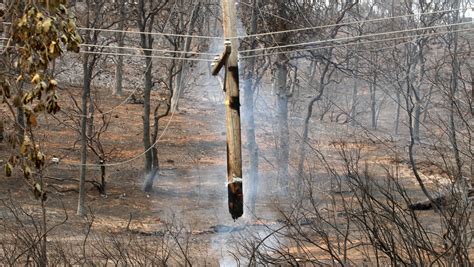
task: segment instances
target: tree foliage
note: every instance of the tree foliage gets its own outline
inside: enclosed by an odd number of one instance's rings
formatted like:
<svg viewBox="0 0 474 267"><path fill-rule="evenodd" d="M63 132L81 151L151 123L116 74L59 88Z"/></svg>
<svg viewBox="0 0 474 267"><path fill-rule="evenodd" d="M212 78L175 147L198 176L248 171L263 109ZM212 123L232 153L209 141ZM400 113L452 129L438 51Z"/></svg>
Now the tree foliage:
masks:
<svg viewBox="0 0 474 267"><path fill-rule="evenodd" d="M15 1L10 7L6 16L11 18L8 41L2 56L3 65L2 74L0 79L2 102L6 104L10 112L10 120L15 126L17 134L9 133L7 139L12 149L10 157L5 167L6 176L11 176L15 167L21 168L24 177L32 187L36 196L46 197L40 183L34 182L32 169L40 170L45 164L46 156L41 150L40 145L35 141L33 129L39 127L38 118L41 114L48 113L54 114L60 110L57 91L58 83L52 76L55 60L63 54L65 50L79 52L79 46L81 42L81 38L77 31L75 19L63 4L55 2L51 3L32 2L25 4L21 1Z"/></svg>

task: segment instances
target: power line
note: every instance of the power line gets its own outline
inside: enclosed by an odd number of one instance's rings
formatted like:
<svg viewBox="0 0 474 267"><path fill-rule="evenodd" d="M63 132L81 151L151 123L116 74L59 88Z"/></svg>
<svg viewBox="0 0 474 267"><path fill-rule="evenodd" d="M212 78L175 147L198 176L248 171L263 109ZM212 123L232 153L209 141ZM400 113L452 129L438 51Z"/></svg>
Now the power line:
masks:
<svg viewBox="0 0 474 267"><path fill-rule="evenodd" d="M223 37L213 36L205 36L195 35L179 34L169 33L157 32L137 31L129 30L125 30L109 29L101 28L81 27L77 27L76 29L84 31L95 31L106 32L132 34L142 34L149 35L164 36L177 37L181 37L185 38L188 37L200 39L214 39L223 40ZM11 25L11 22L1 22L6 25Z"/></svg>
<svg viewBox="0 0 474 267"><path fill-rule="evenodd" d="M370 131L354 118L344 110L341 108L324 94L322 96L332 103L334 105L350 118L354 120L357 124L359 124L361 128L369 134L375 137L377 140L382 141L379 137L374 134ZM382 144L386 146L391 150L395 152L392 148L383 142L381 142ZM281 46L280 47L276 41L277 48L280 48ZM303 79L306 79L300 75L296 74L299 76ZM272 38L275 40L273 36L272 34ZM289 59L287 55L286 57ZM402 107L400 104L399 105Z"/></svg>
<svg viewBox="0 0 474 267"><path fill-rule="evenodd" d="M345 47L349 45L361 45L365 44L397 40L410 38L424 36L431 36L444 34L458 32L472 31L474 28L470 28L468 29L453 30L438 32L417 34L408 36L404 36L381 39L371 40L363 42L353 43L338 44L319 47L288 50L269 53L256 55L240 56L239 58L243 59L255 57L269 56L274 55L318 50L335 47ZM171 53L190 54L215 56L218 54L199 52L189 52L173 50L148 49L144 49L137 47L124 47L103 45L85 44L81 44L81 46L90 47L98 47L116 49L139 50L137 51L143 50L160 52L165 53ZM179 59L195 61L203 61L212 62L213 60L194 58L180 58L164 56L149 56L140 54L136 54L112 52L86 51L80 51L81 53L98 54L108 55L125 56L147 57L167 59ZM253 50L243 50L238 53L247 53L255 51ZM268 50L281 47L282 46L276 46L278 47L262 48ZM365 37L364 34L363 36L351 37L349 38L356 38ZM322 42L330 42L331 40L323 40ZM0 38L0 40L6 40L9 38ZM304 44L293 44L296 46ZM379 33L382 34L391 34L389 33ZM399 44L404 44L408 42L404 42ZM341 38L332 40L340 40ZM443 26L449 26L448 24Z"/></svg>
<svg viewBox="0 0 474 267"><path fill-rule="evenodd" d="M466 8L443 10L428 12L416 13L403 15L372 19L359 21L355 21L343 23L317 26L301 28L294 29L281 31L267 32L243 36L230 37L226 39L243 39L253 37L286 33L328 28L338 26L346 26L354 24L359 24L373 22L378 22L387 20L391 20L400 18L409 17L432 14L446 13L456 11L460 11L465 10L472 9L472 7L464 7ZM215 36L192 35L182 34L167 33L157 32L148 32L128 30L105 29L101 28L78 27L79 30L108 32L119 33L141 34L150 35L166 36L177 37L182 37L184 38L188 37L200 39L212 39L223 40L223 37ZM3 24L11 25L11 22L3 22ZM269 13L264 11L260 11L263 13ZM275 17L277 15L271 14Z"/></svg>
<svg viewBox="0 0 474 267"><path fill-rule="evenodd" d="M311 45L322 44L330 42L345 41L355 41L359 40L363 38L400 33L423 30L427 30L445 27L456 26L460 26L470 24L473 22L464 22L462 23L457 23L444 25L440 25L425 27L409 29L387 32L375 33L357 36L350 36L330 39L299 43L293 44L283 45L279 45L271 47L265 47L261 48L251 49L240 51L240 53L245 53L262 51L274 49L279 49L293 47L298 46Z"/></svg>
<svg viewBox="0 0 474 267"><path fill-rule="evenodd" d="M311 30L320 29L339 26L346 26L354 24L361 24L371 22L378 22L382 21L395 19L407 17L417 16L431 14L445 13L449 12L465 10L471 9L472 7L465 8L446 10L442 10L430 12L416 13L404 15L395 16L373 19L359 21L355 21L343 23L326 25L317 26L294 29L281 31L268 32L249 35L243 37L240 36L236 38L241 38L256 37L276 34L289 33Z"/></svg>
<svg viewBox="0 0 474 267"><path fill-rule="evenodd" d="M154 35L161 36L178 37L187 38L187 37L199 39L216 39L221 40L225 39L223 37L213 36L207 36L180 34L167 33L155 32L149 32L125 30L105 29L97 28L81 27L76 28L80 30L90 31L111 32L116 33L137 34Z"/></svg>
<svg viewBox="0 0 474 267"><path fill-rule="evenodd" d="M86 51L82 50L78 53L89 54L105 55L118 56L139 57L144 58L148 58L146 57L153 58L163 59L193 61L207 62L211 62L215 61L210 59L192 58L188 58L165 56L152 55L134 54L126 53L110 52L90 51ZM4 46L0 46L0 48L9 48Z"/></svg>
<svg viewBox="0 0 474 267"><path fill-rule="evenodd" d="M100 112L100 115L106 115L113 112L126 103L131 98L134 93L138 91L138 87L133 90L132 91L126 98L117 105L110 109L104 112ZM89 118L88 117L87 115L85 116L81 114L74 114L70 116L77 117L81 117L79 118L85 117Z"/></svg>
<svg viewBox="0 0 474 267"><path fill-rule="evenodd" d="M256 57L269 56L281 54L285 54L297 52L301 52L318 50L336 47L346 47L348 46L361 45L389 41L393 41L397 40L410 38L424 36L432 36L446 34L450 33L459 32L473 31L474 28L468 28L470 29L452 30L440 32L428 33L412 35L409 36L395 37L383 39L379 39L362 42L347 43L343 44L338 44L319 47L311 48L307 48L288 50L262 54L244 56L240 56L241 59L244 59ZM409 43L413 41L405 41L390 47L395 47L399 45ZM385 46L379 49L382 50L389 48Z"/></svg>
<svg viewBox="0 0 474 267"><path fill-rule="evenodd" d="M189 54L192 55L201 55L212 56L214 57L219 55L215 53L194 52L189 52L178 50L155 49L150 49L138 47L122 46L98 45L100 44L90 44L84 43L86 44L80 44L80 46L89 47L109 48L114 49L134 50L143 51L147 51L165 53Z"/></svg>
<svg viewBox="0 0 474 267"><path fill-rule="evenodd" d="M139 158L144 155L156 145L162 138L166 132L170 125L176 111L172 111L171 114L170 118L162 132L155 142L146 150L135 156L126 160L119 162L104 164L81 164L65 163L65 165L74 166L82 166L84 165L90 167L98 167L103 166L107 167L123 165L133 161ZM119 107L117 106L116 105L115 109ZM178 99L179 97L179 91L178 93ZM120 104L121 105L124 103Z"/></svg>
<svg viewBox="0 0 474 267"><path fill-rule="evenodd" d="M102 167L100 166L109 167L123 165L131 162L143 156L144 155L154 147L160 141L167 131L174 117L176 111L172 111L169 119L164 129L163 129L161 133L154 143L150 145L150 147L142 152L126 160L118 162L102 164L83 164L77 163L79 164L69 163L65 163L65 165L74 166L79 167L77 166L82 166L84 165L90 167ZM180 94L180 92L179 91L177 96L179 100Z"/></svg>
<svg viewBox="0 0 474 267"><path fill-rule="evenodd" d="M175 112L176 111L172 111L169 119L165 127L162 131L162 132L155 142L147 149L140 153L126 160L118 162L102 164L83 164L77 163L79 164L69 163L65 163L65 165L74 166L79 167L77 166L82 166L84 165L90 167L102 167L100 166L109 167L123 165L131 162L143 156L144 155L154 147L162 138L167 131L173 119Z"/></svg>
<svg viewBox="0 0 474 267"><path fill-rule="evenodd" d="M468 29L452 30L439 32L425 33L406 36L395 37L382 39L371 40L363 42L339 44L330 45L319 47L288 50L281 51L256 55L240 56L239 59L244 59L256 57L269 56L281 54L285 54L297 52L301 52L318 50L330 48L340 47L344 47L356 45L362 45L366 44L398 40L423 36L432 36L445 34L459 32L465 32L474 30L474 28L470 28ZM112 52L88 51L80 51L80 53L96 54L105 55L125 56L136 57L148 57L166 59L184 60L199 61L211 62L214 61L209 59L191 58L182 58L163 56L153 55L149 56L140 54L136 54ZM107 48L117 49L144 50L136 47L122 47L102 45L84 44L82 46L100 47ZM187 52L181 51L166 50L152 49L145 49L145 50L166 52L173 53L185 53ZM202 55L217 55L211 53L189 52L187 53ZM411 42L412 41L407 41L391 46L390 48L395 47L399 45L404 44ZM248 50L246 51L239 51L239 53L252 52ZM388 47L378 48L381 50L387 49ZM0 48L6 48L2 46Z"/></svg>
<svg viewBox="0 0 474 267"><path fill-rule="evenodd" d="M138 54L118 53L105 52L85 51L81 51L78 53L91 54L106 55L121 56L140 57L145 58L149 57L150 58L166 59L177 60L199 61L209 62L213 62L214 60L209 59L191 58L181 58L166 56L146 55Z"/></svg>
<svg viewBox="0 0 474 267"><path fill-rule="evenodd" d="M379 137L366 127L353 116L347 112L337 104L325 94L321 95L323 97L338 109L350 119L354 121L358 126L362 128L363 131L372 136L377 140L383 145L387 147L390 150L395 153L398 153L395 149L387 144ZM303 81L308 82L306 78L301 75L297 74ZM307 140L306 142L309 146L310 145ZM392 136L391 134L388 135Z"/></svg>
<svg viewBox="0 0 474 267"><path fill-rule="evenodd" d="M107 167L122 165L133 161L139 158L155 146L162 138L169 127L174 115L174 112L172 112L171 116L165 128L155 143L150 146L150 148L139 154L127 160L120 162L111 163L102 165L98 164L86 164L87 166L94 167L106 166ZM364 131L378 140L382 144L394 152L397 152L393 148L389 146L382 140L360 122L353 117L331 99L325 95L322 96L329 101L349 118L355 121ZM393 100L403 109L406 110L398 101L394 100L390 94L386 94ZM420 125L427 129L429 129L424 123L420 121ZM66 164L72 166L81 166L81 164ZM307 82L308 80L300 75L297 75ZM394 84L400 80L389 83Z"/></svg>
<svg viewBox="0 0 474 267"><path fill-rule="evenodd" d="M341 107L337 104L334 101L324 94L321 96L323 97L338 109L345 115L350 119L357 123L365 132L374 137L379 141L385 146L386 146L390 149L395 152L392 148L383 142L379 137L374 134L366 127L353 116L352 116ZM408 112L408 109L403 106L398 100L394 99L392 95L387 92L388 91L383 90L381 86L377 86L382 89L381 90L399 106L403 110ZM434 133L433 130L420 120L418 120L418 123L430 133ZM394 85L399 82L404 80L407 77L403 77L403 78L391 81L387 84L385 85ZM301 74L296 74L304 80L307 84L309 82L307 78L302 76ZM444 134L448 134L446 129L440 129L442 130ZM402 122L405 126L409 126L406 123ZM469 156L465 153L461 152L462 153L466 156ZM393 135L388 133L386 133L391 136ZM303 72L306 76L307 74ZM375 70L378 71L380 70Z"/></svg>

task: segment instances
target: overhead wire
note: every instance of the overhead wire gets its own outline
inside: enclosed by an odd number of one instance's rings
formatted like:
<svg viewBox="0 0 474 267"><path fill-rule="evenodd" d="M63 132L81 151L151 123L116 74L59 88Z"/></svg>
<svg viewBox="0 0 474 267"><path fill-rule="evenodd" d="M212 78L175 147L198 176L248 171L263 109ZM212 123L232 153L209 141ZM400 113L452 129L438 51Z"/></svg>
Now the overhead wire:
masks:
<svg viewBox="0 0 474 267"><path fill-rule="evenodd" d="M167 131L172 121L176 111L172 111L170 117L161 133L154 143L150 145L150 147L142 152L126 160L111 163L99 164L93 164L89 163L85 164L75 163L62 163L69 166L74 166L76 167L86 165L84 166L93 167L99 167L103 166L106 167L110 167L122 165L129 163L141 157L147 153L149 151L154 148L154 146L160 142L162 138Z"/></svg>
<svg viewBox="0 0 474 267"><path fill-rule="evenodd" d="M155 146L161 139L165 133L169 126L174 115L174 112L172 112L171 116L161 134L154 144L152 144L150 148L135 156L131 158L124 161L112 163L102 164L104 165L98 164L86 164L87 166L96 167L105 166L107 167L121 165L131 162L137 159L142 156ZM382 141L380 138L375 135L361 123L354 118L349 115L345 110L340 107L330 99L326 96L322 95L335 106L343 112L347 116L351 119L355 121L362 129L380 141ZM401 103L399 103L390 95L386 93L393 100L403 109L406 110ZM81 164L69 164L69 163L66 165L75 166L81 166ZM420 123L424 128L428 127L421 122ZM389 84L394 84L399 81L394 81ZM306 79L300 75L299 76L304 80ZM401 44L396 44L399 45Z"/></svg>
<svg viewBox="0 0 474 267"><path fill-rule="evenodd" d="M331 99L323 93L322 97L323 97L350 119L352 120L358 125L367 133L375 138L379 141L385 146L389 148L391 147L387 145L379 137L372 133L372 132L353 116L352 116L346 111ZM385 94L395 102L403 110L408 112L408 109L404 107L402 103L401 103L390 94L384 90L382 90ZM424 129L428 130L428 132L433 133L435 132L423 122L420 119L418 122ZM385 85L394 85L406 79L406 77L402 77L402 78L395 80L391 81L387 84ZM300 74L297 74L303 81L308 82L308 79L307 79ZM444 134L448 134L446 129L442 129L441 130ZM405 126L409 126L406 123L402 122ZM460 152L466 156L468 156L468 155L462 152ZM390 133L386 133L392 137L393 137ZM390 149L394 152L397 152L392 149Z"/></svg>
<svg viewBox="0 0 474 267"><path fill-rule="evenodd" d="M307 48L287 50L272 52L270 53L241 56L238 58L244 59L258 57L277 55L282 54L286 54L298 52L303 52L319 50L335 47L343 47L368 44L381 42L392 41L417 37L426 36L430 36L441 35L450 33L459 32L473 31L474 28L468 28L470 29L452 30L440 32L427 33L405 36L388 38L384 39L379 39L361 42L347 43L331 45L324 46L311 48ZM411 40L399 43L396 46L412 42ZM379 49L385 49L389 48L385 46Z"/></svg>
<svg viewBox="0 0 474 267"><path fill-rule="evenodd" d="M77 167L81 166L94 167L110 167L123 165L131 162L141 157L147 153L149 151L154 148L156 144L161 141L161 140L167 131L174 117L176 111L172 110L169 118L164 128L161 133L153 144L151 144L149 148L132 157L125 160L111 163L98 164L88 163L84 164L78 163L63 163L64 165ZM178 99L180 96L180 92L178 92Z"/></svg>
<svg viewBox="0 0 474 267"><path fill-rule="evenodd" d="M149 55L137 54L122 53L114 52L109 52L89 51L82 51L82 50L78 53L91 54L107 55L120 56L140 57L143 58L156 58L161 59L178 60L197 61L208 62L212 62L215 61L210 59L192 58L180 58L168 56Z"/></svg>
<svg viewBox="0 0 474 267"><path fill-rule="evenodd" d="M96 31L118 33L140 34L151 35L165 36L178 37L190 37L198 39L215 39L219 40L228 39L243 39L253 37L257 37L262 36L296 32L328 28L332 27L341 26L346 26L356 24L360 24L372 22L377 22L415 16L444 13L473 9L474 7L463 7L465 8L454 9L440 10L428 12L424 12L416 13L394 16L372 19L357 21L345 22L337 24L322 25L318 26L300 28L280 31L276 31L260 33L242 36L228 37L213 36L197 35L179 34L171 33L139 31L129 30L107 29L101 28L81 27L77 27L77 29L87 31ZM9 22L1 22L8 25L12 23ZM262 10L259 12L266 13L270 13ZM282 18L276 15L272 14L272 15L277 17Z"/></svg>
<svg viewBox="0 0 474 267"><path fill-rule="evenodd" d="M133 50L142 51L147 51L172 54L177 53L175 54L197 55L214 56L214 57L219 55L215 53L195 52L190 51L188 52L180 50L155 49L152 48L150 49L138 47L122 46L114 46L108 45L92 44L84 43L79 46L90 47L106 48L115 49Z"/></svg>
<svg viewBox="0 0 474 267"><path fill-rule="evenodd" d="M88 166L115 166L128 163L144 155L158 143L168 128L174 115L174 112L172 112L170 119L159 137L153 145L148 149L132 158L124 161L113 163L109 163L104 165L98 164L85 164ZM79 28L83 30L98 30L110 32L118 32L162 35L182 37L204 38L209 39L224 39L220 37L185 35L175 34L153 33L146 32L126 31L109 30L105 29ZM80 51L83 53L96 54L111 55L126 56L147 57L167 59L179 59L175 57L157 56L150 56L133 54L100 52L90 51ZM382 33L371 34L370 37L381 35L399 33L407 31L412 31L432 28L453 26L457 25L470 24L468 23L457 23L459 24L444 25L440 25L436 27L429 27L413 29L401 31ZM234 38L246 38L248 37L282 33L287 32L308 30L308 28L302 28L293 30L276 32L269 32L256 35L240 36ZM201 61L212 62L213 60L200 59L196 58L188 58L185 60ZM418 14L424 14L446 12L454 11L453 9L444 11L421 13ZM361 21L350 23L362 23L372 21L379 21L384 19L376 19L374 20ZM277 47L263 48L266 49L283 48L286 46L279 46ZM168 51L172 53L187 53L183 51ZM397 16L400 17L413 16L417 14L409 14L411 15ZM123 47L132 49L142 50L141 48ZM256 50L246 50L240 52L243 53ZM325 27L331 27L337 25L325 25ZM347 38L336 38L335 40L342 40ZM382 41L392 40L393 39L378 40L379 42ZM79 166L82 164L70 164L69 165ZM357 36L356 38L368 37L367 36ZM303 43L295 45L305 45L309 43ZM376 42L377 40L373 40L366 43ZM334 40L324 40L325 42L334 41ZM349 45L347 44L339 44L338 46ZM390 18L383 18L386 19L392 19L397 17L392 17ZM121 48L112 46L109 48ZM199 53L202 54L207 54L212 55L209 53ZM312 48L315 49L322 49L321 47L319 48ZM411 38L414 36L409 36L407 38ZM334 47L337 45L329 46L330 47ZM343 23L343 25L349 25L344 23ZM316 27L312 27L314 30ZM442 34L441 32L436 34ZM83 45L87 47L87 44ZM342 24L337 24L338 26ZM4 40L8 38L3 38ZM322 28L323 26L318 27Z"/></svg>
<svg viewBox="0 0 474 267"><path fill-rule="evenodd" d="M391 147L386 144L379 137L374 134L354 118L352 118L352 116L346 112L324 94L322 96L332 103L332 104L338 108L347 115L349 119L350 118L354 120L363 130L374 137L384 145L391 150L396 153L396 151ZM281 49L282 46L278 45L273 35L272 36L276 44L276 46L275 48ZM305 78L303 77L297 73L296 75L299 76L303 79ZM252 52L255 50L246 50ZM288 56L287 57L289 60Z"/></svg>
<svg viewBox="0 0 474 267"><path fill-rule="evenodd" d="M200 39L216 39L221 40L225 39L223 37L215 36L190 35L184 34L167 33L159 32L138 31L132 30L128 30L108 29L102 28L82 27L77 27L76 29L84 31L96 31L105 32L118 33L135 34L139 34L157 36L179 37L184 37L182 38L190 37ZM1 22L6 25L11 25L11 22Z"/></svg>
<svg viewBox="0 0 474 267"><path fill-rule="evenodd" d="M67 163L64 165L73 166L80 166L99 167L104 166L102 167L107 167L123 165L133 161L143 156L149 151L154 148L154 147L162 138L167 131L173 119L175 114L175 110L173 110L167 123L159 136L153 144L149 148L133 157L123 161L113 163L99 164L92 164L88 163L84 164L78 163ZM135 56L144 56L144 55L127 54L115 53L96 53L92 51L79 51L83 53L86 52L92 54L112 55ZM174 57L154 56L145 56L147 57L166 59L179 59ZM182 60L205 61L212 61L210 60L203 60L192 58L181 58ZM116 109L127 101L125 100L117 106L112 109ZM180 92L178 92L178 99L180 96ZM132 92L129 97L134 93ZM0 48L4 48L1 45Z"/></svg>
<svg viewBox="0 0 474 267"><path fill-rule="evenodd" d="M385 35L395 34L415 31L435 29L438 28L454 26L460 26L470 24L473 22L463 22L461 23L457 23L442 25L438 25L426 27L422 27L395 31L374 33L356 36L349 36L345 37L333 38L325 40L321 40L306 42L292 44L282 45L278 45L270 47L265 47L253 49L243 50L239 53L245 53L263 51L275 49L280 49L298 46L323 44L330 42L347 41L351 41L351 40L355 41L366 38L371 37L375 37Z"/></svg>
<svg viewBox="0 0 474 267"><path fill-rule="evenodd" d="M103 55L120 56L133 57L148 58L146 57L153 58L163 59L176 60L194 61L201 62L212 62L215 61L210 59L192 58L179 58L175 57L167 56L149 55L149 56L141 54L118 53L114 52L109 52L89 51L84 51L82 50L78 52L84 54L94 54ZM8 47L2 46L0 46L0 48L6 48Z"/></svg>
<svg viewBox="0 0 474 267"><path fill-rule="evenodd" d="M164 52L183 53L183 51L164 50L156 49L145 49L137 47L127 47L113 46L101 45L85 44L81 44L81 46L101 47L102 48L124 49L131 49L140 50ZM106 115L113 112L126 103L131 98L134 93L138 91L138 87L136 87L128 96L127 98L126 98L117 105L109 110L104 112L100 112L101 115ZM216 54L204 53L189 52L189 53L210 55L216 56ZM172 11L168 17L168 19L165 24L168 22L171 17L174 11L175 5L172 10ZM75 117L84 117L84 115L80 114L76 114L78 115L72 115Z"/></svg>
<svg viewBox="0 0 474 267"><path fill-rule="evenodd" d="M117 33L136 34L145 35L152 35L172 37L181 37L183 38L190 37L198 39L214 39L221 40L225 39L223 37L213 36L192 35L182 34L167 33L155 32L148 32L128 30L105 29L96 28L84 27L83 27L78 27L79 30L94 31L108 32Z"/></svg>
<svg viewBox="0 0 474 267"><path fill-rule="evenodd" d="M280 34L287 33L292 33L302 31L321 29L339 26L346 26L356 24L362 24L370 22L377 22L396 19L423 15L434 14L445 13L464 10L472 9L474 7L466 7L466 8L443 10L428 12L417 13L402 15L385 17L381 18L364 20L358 21L345 22L336 24L323 25L311 27L300 28L287 30L267 32L235 37L241 39L243 38L256 37L270 35ZM265 11L260 11L263 12Z"/></svg>
<svg viewBox="0 0 474 267"><path fill-rule="evenodd" d="M100 112L100 115L107 115L115 111L120 107L127 103L132 96L137 92L139 88L137 87L129 93L127 97L118 104L115 106L106 111L102 112ZM86 115L79 114L75 114L70 116L77 117L89 117Z"/></svg>
<svg viewBox="0 0 474 267"><path fill-rule="evenodd" d="M474 28L466 28L468 29L451 30L439 32L422 33L413 35L392 37L390 38L370 40L362 42L352 43L345 43L309 48L286 50L262 54L244 55L238 57L242 59L283 54L298 52L312 51L336 47L345 47L353 45L360 45L404 39L426 36L432 36L458 32L474 31ZM149 56L142 54L121 53L117 52L91 51L86 51L82 50L80 53L96 54L135 57L147 57L163 59L176 59L194 61L199 61L212 62L215 60L199 58L180 58L169 56L151 55ZM81 44L81 46L88 47L96 47L116 49L142 50L157 51L155 52L184 54L218 56L214 53L189 52L174 50L148 49L144 49L137 47L125 47L103 45L85 44ZM253 52L256 50L243 50L238 53L246 53ZM275 47L263 48L261 49L268 50L282 47L275 46ZM329 42L342 38L332 39L324 40L324 42ZM351 37L349 38L357 38L364 37L362 34L361 36ZM295 46L304 45L305 43L300 44L292 44ZM6 40L9 38L0 38L0 40ZM380 33L380 35L385 34L390 34L388 33ZM448 24L443 26L449 26ZM322 43L323 39L320 43Z"/></svg>
<svg viewBox="0 0 474 267"><path fill-rule="evenodd" d="M164 59L177 60L194 61L198 61L213 62L213 59L197 58L185 57L187 58L181 58L171 56L151 55L138 54L126 53L112 52L96 51L80 50L79 53L88 54L110 55L117 56L124 56L137 57L148 58L146 57L153 58ZM99 47L104 48L121 49L138 50L136 51L145 50L154 51L158 52L167 53L186 53L183 51L170 50L150 49L144 49L137 47L127 47L109 46L105 45L85 44L81 44L81 46L86 47ZM217 54L209 53L193 52L189 52L185 54L217 56ZM2 48L6 48L3 45Z"/></svg>
<svg viewBox="0 0 474 267"><path fill-rule="evenodd" d="M150 147L146 149L142 152L138 154L133 157L123 161L113 163L99 164L92 164L88 163L84 164L78 163L80 164L74 163L76 164L67 164L70 166L85 166L83 165L90 167L106 167L117 166L129 163L141 157L147 153L152 149L155 147L155 146L162 138L167 131L174 117L175 113L176 110L172 110L171 115L160 135L156 139L154 143L150 145ZM176 6L176 2L175 4L167 19L165 25L169 22L172 15ZM119 106L124 104L126 100L125 100L119 104L121 105L116 106L115 109ZM178 100L180 96L180 92L179 91L177 96ZM151 66L150 64L148 67L147 65L147 71ZM133 93L129 95L130 98ZM138 88L134 89L138 91Z"/></svg>

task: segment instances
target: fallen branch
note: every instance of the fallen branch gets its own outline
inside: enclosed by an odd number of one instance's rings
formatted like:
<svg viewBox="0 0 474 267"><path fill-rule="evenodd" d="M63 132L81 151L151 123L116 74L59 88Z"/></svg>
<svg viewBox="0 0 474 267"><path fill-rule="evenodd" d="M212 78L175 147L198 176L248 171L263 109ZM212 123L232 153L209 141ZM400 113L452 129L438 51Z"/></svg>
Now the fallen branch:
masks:
<svg viewBox="0 0 474 267"><path fill-rule="evenodd" d="M413 210L430 210L434 208L434 206L439 207L447 207L451 205L456 203L455 199L460 199L460 195L458 194L454 194L456 195L444 195L434 198L433 201L427 200L429 199L422 201L418 202L408 205L408 209ZM469 189L468 192L468 197L470 201L472 201L474 196L474 189Z"/></svg>

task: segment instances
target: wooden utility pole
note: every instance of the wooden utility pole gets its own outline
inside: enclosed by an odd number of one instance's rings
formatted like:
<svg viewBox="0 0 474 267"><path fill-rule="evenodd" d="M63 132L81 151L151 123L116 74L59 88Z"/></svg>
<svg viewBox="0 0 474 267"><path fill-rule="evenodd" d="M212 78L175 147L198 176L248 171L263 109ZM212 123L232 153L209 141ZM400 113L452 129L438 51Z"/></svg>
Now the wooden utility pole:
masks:
<svg viewBox="0 0 474 267"><path fill-rule="evenodd" d="M222 0L221 3L223 11L223 24L225 43L225 50L214 66L213 71L213 75L217 75L221 68L225 65L225 82L224 89L226 93L226 118L227 140L227 170L228 200L229 210L234 220L242 216L243 212L242 160L241 149L240 101L239 96L239 76L237 55L238 51L237 29L235 0Z"/></svg>

